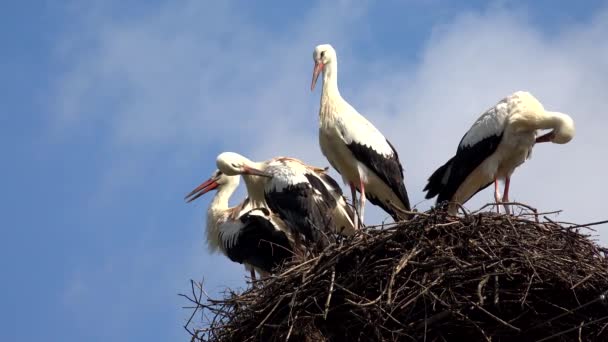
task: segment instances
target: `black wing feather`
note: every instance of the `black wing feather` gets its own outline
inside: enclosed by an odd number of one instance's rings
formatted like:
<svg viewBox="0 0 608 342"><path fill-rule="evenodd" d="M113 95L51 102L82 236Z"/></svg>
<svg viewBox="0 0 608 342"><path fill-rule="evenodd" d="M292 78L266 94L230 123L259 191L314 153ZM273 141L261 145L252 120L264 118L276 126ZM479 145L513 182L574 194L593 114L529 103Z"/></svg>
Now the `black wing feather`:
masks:
<svg viewBox="0 0 608 342"><path fill-rule="evenodd" d="M310 183L300 183L286 186L280 191L265 192L265 199L271 210L277 214L285 221L294 232L303 234L308 242L315 243L325 244L324 233L330 229L334 223L330 210L336 204L335 200L331 194L321 181L313 177L314 180ZM314 201L315 192L311 184L320 192L324 200L322 201Z"/></svg>
<svg viewBox="0 0 608 342"><path fill-rule="evenodd" d="M347 146L356 159L362 163L379 176L378 177L389 186L401 201L406 210L411 210L409 198L404 183L403 168L399 160L398 153L390 142L386 140L393 152L392 156L388 158L374 150L369 146L354 142L347 144ZM396 220L400 219L401 215L395 212L393 208L383 203L369 193L368 198L370 202L381 207Z"/></svg>
<svg viewBox="0 0 608 342"><path fill-rule="evenodd" d="M427 185L423 190L428 192L425 197L428 199L438 195L437 204L451 200L453 196L464 181L482 162L495 152L502 139L502 134L498 135L492 135L483 139L471 146L462 146L463 137L455 156L451 158L448 162L439 168L429 177ZM492 183L490 183L478 189L476 193L484 189Z"/></svg>
<svg viewBox="0 0 608 342"><path fill-rule="evenodd" d="M451 172L451 168L453 167L455 157L453 157L443 165L436 170L428 179L428 183L423 190L427 192L425 196L426 200L432 198L436 196L444 189L445 185L443 182L444 177L447 173Z"/></svg>
<svg viewBox="0 0 608 342"><path fill-rule="evenodd" d="M318 173L318 175L336 191L339 195L343 195L343 194L342 190L337 181L328 174L329 173L323 172Z"/></svg>
<svg viewBox="0 0 608 342"><path fill-rule="evenodd" d="M291 258L293 254L291 245L285 233L275 228L272 222L266 217L253 214L250 211L239 217L244 226L240 233L234 246L226 249L227 254L230 259L235 262L241 263L245 262L267 272L271 272L274 268ZM269 215L268 209L252 209L255 210L263 210L265 215Z"/></svg>
<svg viewBox="0 0 608 342"><path fill-rule="evenodd" d="M343 192L337 181L333 178L327 173L323 172L318 174L323 180L331 186L333 191L335 191L337 197L338 196L343 197ZM352 220L354 220L355 216L355 215L354 211L352 207L348 205L347 205L343 208L346 210L347 214L351 219ZM373 203L377 205L375 202L371 202ZM337 206L337 201L336 204Z"/></svg>

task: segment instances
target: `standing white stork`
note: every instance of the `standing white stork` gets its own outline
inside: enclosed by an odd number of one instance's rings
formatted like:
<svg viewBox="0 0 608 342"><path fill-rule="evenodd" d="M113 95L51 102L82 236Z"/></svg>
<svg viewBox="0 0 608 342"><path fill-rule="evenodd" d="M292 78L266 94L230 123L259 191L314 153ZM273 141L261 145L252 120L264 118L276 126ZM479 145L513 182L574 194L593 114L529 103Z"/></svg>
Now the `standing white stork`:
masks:
<svg viewBox="0 0 608 342"><path fill-rule="evenodd" d="M229 199L239 185L239 177L223 175L218 169L211 177L196 188L185 197L188 203L198 198L211 190L217 189L217 192L210 204L207 215L206 235L209 248L211 252L220 251L232 261L243 264L251 273L252 280L255 280L255 270L264 278L276 267L293 256L292 242L283 222L266 208L252 208L248 199L236 206L229 207Z"/></svg>
<svg viewBox="0 0 608 342"><path fill-rule="evenodd" d="M392 145L376 127L358 112L345 100L341 96L337 85L338 67L337 54L330 44L323 44L316 47L313 54L314 66L311 88L313 91L320 72L323 72L323 86L319 114L320 119L319 138L321 150L330 163L341 175L344 181L350 187L354 205L362 224L363 223L366 197L372 203L381 207L397 221L409 217L403 213L411 210L408 196L404 183L403 169L396 151ZM358 206L356 200L356 190L360 191L360 198Z"/></svg>
<svg viewBox="0 0 608 342"><path fill-rule="evenodd" d="M325 169L316 168L305 164L301 161L293 158L279 157L260 163L254 162L239 154L230 152L224 152L217 157L217 167L227 175L243 175L252 203L267 206L285 222L293 234L298 248L300 233L310 244L321 246L327 244L326 234L331 232L346 235L353 235L355 231L354 214L347 204L337 183L327 174Z"/></svg>
<svg viewBox="0 0 608 342"><path fill-rule="evenodd" d="M482 114L460 141L456 155L438 169L431 175L425 188L427 200L438 195L437 204L447 201L451 203L448 211L455 215L457 208L456 203L463 204L478 192L484 189L494 182L495 186L495 201L501 203L498 180L505 179L504 201L508 203L510 179L514 170L529 158L535 142L551 142L559 144L566 144L574 137L575 129L573 119L564 113L546 111L541 103L528 92L518 91L502 100ZM537 138L537 130L551 129L549 133ZM509 208L505 205L506 212L510 213Z"/></svg>

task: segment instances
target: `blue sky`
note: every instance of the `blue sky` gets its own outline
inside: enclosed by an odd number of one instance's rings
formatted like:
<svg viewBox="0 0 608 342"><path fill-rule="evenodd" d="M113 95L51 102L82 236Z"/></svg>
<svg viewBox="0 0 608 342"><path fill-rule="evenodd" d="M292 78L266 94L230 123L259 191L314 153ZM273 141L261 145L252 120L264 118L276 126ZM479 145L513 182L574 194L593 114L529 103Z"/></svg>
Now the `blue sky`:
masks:
<svg viewBox="0 0 608 342"><path fill-rule="evenodd" d="M430 207L421 190L428 175L453 153L462 134L481 112L514 90L530 90L550 109L571 113L577 124L577 137L567 146L537 146L532 159L518 170L513 179L511 197L545 210L564 209L558 219L584 222L604 219L606 183L602 181L608 162L601 158L608 143L605 97L608 92L608 5L605 1L568 2L481 1L469 2L433 0L368 2L342 1L293 6L270 0L263 7L252 2L152 1L63 2L4 2L0 11L0 76L2 183L2 230L0 267L3 271L0 341L30 341L35 334L52 341L165 341L186 340L182 325L190 312L180 308L186 304L177 294L188 291L190 279L205 279L206 289L216 295L226 286L243 287L243 267L206 251L203 239L205 212L209 197L187 205L182 197L212 173L216 154L230 149L260 160L287 154L317 165L327 165L316 143L318 92L309 93L313 46L331 42L340 57L340 83L343 95L382 130L396 146L405 165L408 190L420 210ZM491 200L491 192L482 192L468 206L473 209ZM368 209L367 224L386 218L380 210ZM597 228L599 241L608 244L607 226Z"/></svg>

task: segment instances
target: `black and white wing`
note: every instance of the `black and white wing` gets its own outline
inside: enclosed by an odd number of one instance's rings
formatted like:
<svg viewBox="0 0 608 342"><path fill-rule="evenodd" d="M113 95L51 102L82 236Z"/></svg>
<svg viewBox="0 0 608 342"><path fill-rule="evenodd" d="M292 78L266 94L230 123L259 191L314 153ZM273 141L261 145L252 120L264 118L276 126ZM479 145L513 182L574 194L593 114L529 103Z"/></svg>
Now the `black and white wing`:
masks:
<svg viewBox="0 0 608 342"><path fill-rule="evenodd" d="M503 100L480 116L479 118L462 138L460 142L455 156L438 169L429 177L428 182L423 191L427 191L425 198L429 199L438 196L437 201L438 204L446 201L450 201L460 186L471 173L485 160L495 152L502 139L505 126L508 115L508 107L507 98ZM491 182L477 190L477 192L482 190L491 184Z"/></svg>
<svg viewBox="0 0 608 342"><path fill-rule="evenodd" d="M389 155L383 155L377 152L371 147L354 142L347 145L349 149L358 161L362 163L369 169L376 173L381 180L386 183L391 190L395 193L404 206L405 210L411 210L408 194L404 184L403 169L398 157L397 152L389 141L385 140L388 145L392 149L393 153ZM394 218L398 219L399 215L393 208L387 205L376 197L373 193L369 192L367 197L371 203L381 207Z"/></svg>
<svg viewBox="0 0 608 342"><path fill-rule="evenodd" d="M342 190L337 181L328 174L326 170L315 170L314 173L324 182L324 186L331 192L336 202L335 208L333 208L334 214L333 212L336 232L342 235L350 236L354 234L356 229L354 222L355 218L355 213L352 207L347 202L343 194Z"/></svg>
<svg viewBox="0 0 608 342"><path fill-rule="evenodd" d="M353 115L349 116L351 120L348 122L339 121L337 126L340 132L343 141L355 158L378 176L394 193L401 202L405 210L411 210L409 198L404 182L403 168L397 152L394 147L378 129L366 119L354 110ZM384 203L371 192L366 194L370 202L381 207L394 218L398 216L394 209Z"/></svg>
<svg viewBox="0 0 608 342"><path fill-rule="evenodd" d="M265 189L265 198L269 208L281 218L295 234L302 234L309 242L316 243L322 240L326 233L332 230L334 223L331 210L336 206L336 201L332 193L318 176L310 172L303 164L286 160L276 160L269 164L265 171L273 175L272 179L267 182Z"/></svg>
<svg viewBox="0 0 608 342"><path fill-rule="evenodd" d="M236 220L225 222L220 228L220 238L224 249L228 257L235 262L248 264L267 272L271 272L276 267L293 256L291 244L286 234L277 227L273 221L269 210L264 208L259 208L250 210L242 215Z"/></svg>

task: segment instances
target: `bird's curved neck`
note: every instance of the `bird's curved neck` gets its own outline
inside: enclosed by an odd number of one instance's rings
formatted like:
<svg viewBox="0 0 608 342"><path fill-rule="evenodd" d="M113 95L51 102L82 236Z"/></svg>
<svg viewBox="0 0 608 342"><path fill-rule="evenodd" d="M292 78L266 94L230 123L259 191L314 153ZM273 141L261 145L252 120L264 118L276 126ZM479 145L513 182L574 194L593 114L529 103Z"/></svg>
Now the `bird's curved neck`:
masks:
<svg viewBox="0 0 608 342"><path fill-rule="evenodd" d="M221 245L219 241L219 227L228 217L230 210L235 209L229 207L229 202L230 198L238 186L238 183L234 184L227 184L219 188L211 202L207 212L207 223L206 227L207 241L210 251L216 251L219 247L221 250Z"/></svg>
<svg viewBox="0 0 608 342"><path fill-rule="evenodd" d="M341 98L339 90L337 81L338 75L338 68L337 61L333 61L325 66L323 73L323 84L321 100L322 105L328 101L338 98Z"/></svg>
<svg viewBox="0 0 608 342"><path fill-rule="evenodd" d="M220 187L213 198L210 204L208 212L209 216L217 217L222 214L226 211L230 209L229 205L229 201L232 195L235 191L238 185L239 184L227 184Z"/></svg>
<svg viewBox="0 0 608 342"><path fill-rule="evenodd" d="M569 141L573 138L574 134L574 126L571 118L567 115L562 113L546 111L544 116L539 120L538 125L539 129L552 129L554 136L552 140L557 143L565 143Z"/></svg>
<svg viewBox="0 0 608 342"><path fill-rule="evenodd" d="M263 208L267 207L264 195L264 188L268 178L258 176L248 175L242 175L245 182L248 194L252 207L257 208ZM267 166L263 163L254 163L254 167L260 170L264 170Z"/></svg>

